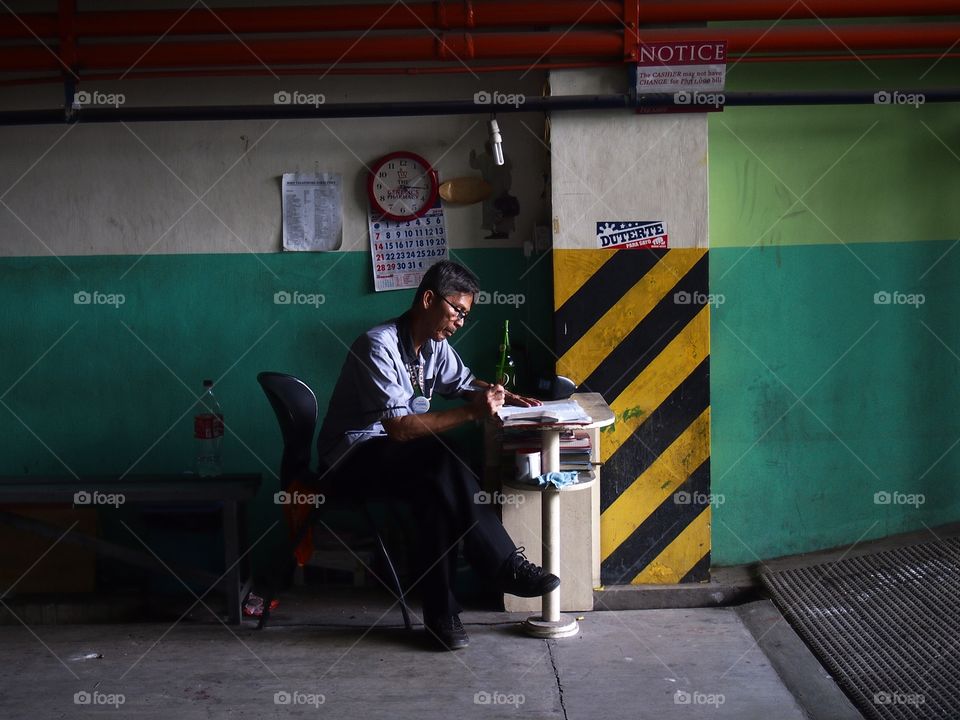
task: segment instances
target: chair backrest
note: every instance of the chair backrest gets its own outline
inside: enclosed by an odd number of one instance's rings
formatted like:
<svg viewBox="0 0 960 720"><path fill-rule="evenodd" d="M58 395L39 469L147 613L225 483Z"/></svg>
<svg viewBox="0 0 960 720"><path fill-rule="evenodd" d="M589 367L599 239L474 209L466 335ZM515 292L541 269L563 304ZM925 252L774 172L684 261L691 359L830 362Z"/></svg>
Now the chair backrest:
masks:
<svg viewBox="0 0 960 720"><path fill-rule="evenodd" d="M315 394L307 384L295 376L276 372L262 372L256 377L275 412L281 430L283 441L283 453L281 462L280 487L285 490L296 478L309 482L314 476L311 467L312 448L318 413L318 404Z"/></svg>

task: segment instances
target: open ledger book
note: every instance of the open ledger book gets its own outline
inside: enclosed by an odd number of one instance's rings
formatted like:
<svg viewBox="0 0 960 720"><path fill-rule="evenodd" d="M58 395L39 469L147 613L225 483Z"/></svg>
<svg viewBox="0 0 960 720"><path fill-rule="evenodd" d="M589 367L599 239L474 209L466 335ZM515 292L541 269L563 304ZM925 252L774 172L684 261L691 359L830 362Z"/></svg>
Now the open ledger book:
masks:
<svg viewBox="0 0 960 720"><path fill-rule="evenodd" d="M589 424L593 420L580 406L576 401L569 400L545 401L541 406L525 407L503 406L497 413L498 417L506 424L527 424L576 423Z"/></svg>

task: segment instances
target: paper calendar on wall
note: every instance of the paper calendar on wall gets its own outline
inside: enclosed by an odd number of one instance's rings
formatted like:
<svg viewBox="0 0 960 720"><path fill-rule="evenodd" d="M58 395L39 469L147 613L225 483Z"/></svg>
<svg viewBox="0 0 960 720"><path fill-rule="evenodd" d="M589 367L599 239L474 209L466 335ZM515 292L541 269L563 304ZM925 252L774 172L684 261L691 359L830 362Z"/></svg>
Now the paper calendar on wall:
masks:
<svg viewBox="0 0 960 720"><path fill-rule="evenodd" d="M443 209L439 201L428 212L419 218L403 221L388 220L371 211L369 215L370 245L375 291L382 291L417 287L427 269L435 263L448 258L448 251Z"/></svg>

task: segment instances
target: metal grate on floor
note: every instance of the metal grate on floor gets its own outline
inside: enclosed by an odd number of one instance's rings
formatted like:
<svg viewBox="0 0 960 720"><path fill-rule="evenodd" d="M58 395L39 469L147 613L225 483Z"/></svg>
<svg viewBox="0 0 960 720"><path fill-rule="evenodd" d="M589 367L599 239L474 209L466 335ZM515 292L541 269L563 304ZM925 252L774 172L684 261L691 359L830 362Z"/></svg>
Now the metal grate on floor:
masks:
<svg viewBox="0 0 960 720"><path fill-rule="evenodd" d="M960 538L952 538L809 567L761 574L762 580L784 615L866 717L881 720L960 720Z"/></svg>

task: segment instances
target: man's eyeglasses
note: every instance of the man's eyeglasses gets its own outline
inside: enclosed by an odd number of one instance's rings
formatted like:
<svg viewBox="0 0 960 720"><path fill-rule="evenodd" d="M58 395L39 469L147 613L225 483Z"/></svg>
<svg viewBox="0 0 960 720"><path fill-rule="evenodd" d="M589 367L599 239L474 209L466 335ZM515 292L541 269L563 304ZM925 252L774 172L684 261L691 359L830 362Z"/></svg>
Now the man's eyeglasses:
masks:
<svg viewBox="0 0 960 720"><path fill-rule="evenodd" d="M450 307L454 309L456 313L459 320L465 323L468 319L469 313L456 305L443 296L440 296Z"/></svg>

